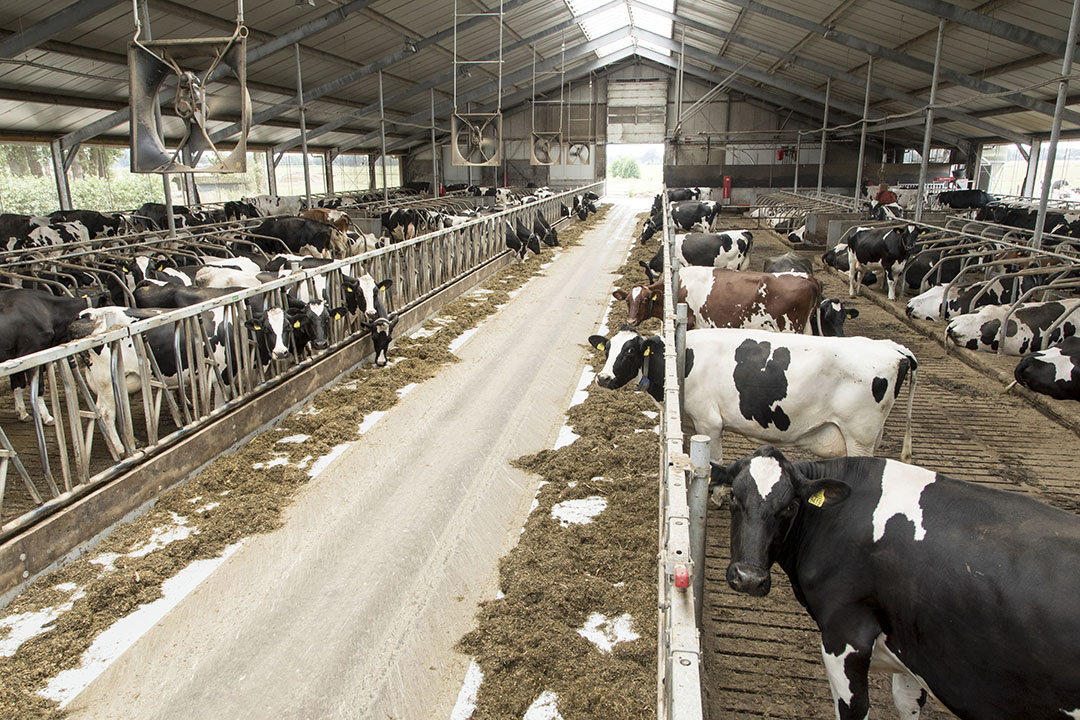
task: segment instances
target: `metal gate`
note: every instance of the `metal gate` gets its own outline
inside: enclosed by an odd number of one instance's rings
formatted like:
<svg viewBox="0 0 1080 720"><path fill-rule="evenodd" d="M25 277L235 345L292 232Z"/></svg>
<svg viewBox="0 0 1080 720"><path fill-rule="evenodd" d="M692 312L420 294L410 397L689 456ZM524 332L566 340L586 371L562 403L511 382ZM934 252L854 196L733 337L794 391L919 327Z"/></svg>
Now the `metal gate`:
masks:
<svg viewBox="0 0 1080 720"><path fill-rule="evenodd" d="M667 79L642 81L626 81L612 80L608 82L607 138L608 144L633 143L661 143L665 141L667 107Z"/></svg>

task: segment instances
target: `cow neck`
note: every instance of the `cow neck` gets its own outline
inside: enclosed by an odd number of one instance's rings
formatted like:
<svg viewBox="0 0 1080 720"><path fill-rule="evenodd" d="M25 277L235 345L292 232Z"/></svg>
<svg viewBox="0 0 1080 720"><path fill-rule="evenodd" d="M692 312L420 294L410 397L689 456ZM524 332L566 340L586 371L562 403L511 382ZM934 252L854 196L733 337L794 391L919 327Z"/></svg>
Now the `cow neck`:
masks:
<svg viewBox="0 0 1080 720"><path fill-rule="evenodd" d="M642 379L639 383L639 389L645 389L654 400L659 403L663 403L664 385L664 343L658 336L645 341L649 354L643 360L641 369Z"/></svg>

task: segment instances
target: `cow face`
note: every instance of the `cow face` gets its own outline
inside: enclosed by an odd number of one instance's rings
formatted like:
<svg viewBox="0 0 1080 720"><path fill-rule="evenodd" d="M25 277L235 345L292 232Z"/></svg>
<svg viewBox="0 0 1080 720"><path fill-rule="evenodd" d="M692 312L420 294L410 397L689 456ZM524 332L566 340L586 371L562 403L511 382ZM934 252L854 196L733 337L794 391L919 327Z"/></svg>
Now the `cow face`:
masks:
<svg viewBox="0 0 1080 720"><path fill-rule="evenodd" d="M844 306L838 298L830 298L822 301L815 312L811 317L812 334L829 337L844 337L844 324L847 320L856 318L860 314L857 309Z"/></svg>
<svg viewBox="0 0 1080 720"><path fill-rule="evenodd" d="M283 359L289 356L289 349L292 337L293 326L286 316L286 311L280 308L271 308L263 312L254 312L251 320L246 321L245 325L255 334L260 361L267 364L272 359Z"/></svg>
<svg viewBox="0 0 1080 720"><path fill-rule="evenodd" d="M644 224L642 233L640 237L640 242L644 243L653 237L658 232L659 228L658 224L651 218L647 218Z"/></svg>
<svg viewBox="0 0 1080 720"><path fill-rule="evenodd" d="M370 331L375 354L374 362L377 367L385 367L388 363L387 355L393 332L399 320L399 313L393 313L386 317L381 317L372 322L361 321L361 324Z"/></svg>
<svg viewBox="0 0 1080 720"><path fill-rule="evenodd" d="M785 541L800 512L818 511L841 502L850 494L850 487L838 481L826 479L811 482L801 475L775 447L763 446L752 455L727 466L712 464L710 490L715 492L721 488L730 488L731 534L731 560L726 573L727 582L735 591L757 596L765 596L771 588L771 567L778 557Z"/></svg>
<svg viewBox="0 0 1080 720"><path fill-rule="evenodd" d="M322 300L309 302L302 308L291 308L287 313L287 321L291 326L297 347L303 347L308 341L315 350L325 350L329 345L329 339L330 319L332 314L340 318L344 315L345 308L336 308L331 311Z"/></svg>
<svg viewBox="0 0 1080 720"><path fill-rule="evenodd" d="M356 280L358 288L352 293L348 293L348 286L346 286L346 296L359 293L357 300L357 309L363 312L368 320L374 319L377 315L376 301L378 293L387 291L393 284L392 280L386 279L376 284L371 274L366 273Z"/></svg>
<svg viewBox="0 0 1080 720"><path fill-rule="evenodd" d="M648 368L657 360L662 367L663 359L663 342L659 337L647 338L641 337L636 330L628 326L624 326L609 340L599 335L590 336L589 341L592 346L606 352L606 363L596 377L597 384L608 389L618 389L633 379L643 378L638 386L650 389L649 377L654 373L643 374L643 369ZM658 388L662 386L662 372L653 378Z"/></svg>
<svg viewBox="0 0 1080 720"><path fill-rule="evenodd" d="M639 285L632 287L629 293L619 290L614 291L612 295L617 300L626 301L628 310L627 325L631 327L636 327L643 321L653 316L662 305L662 289L653 289Z"/></svg>

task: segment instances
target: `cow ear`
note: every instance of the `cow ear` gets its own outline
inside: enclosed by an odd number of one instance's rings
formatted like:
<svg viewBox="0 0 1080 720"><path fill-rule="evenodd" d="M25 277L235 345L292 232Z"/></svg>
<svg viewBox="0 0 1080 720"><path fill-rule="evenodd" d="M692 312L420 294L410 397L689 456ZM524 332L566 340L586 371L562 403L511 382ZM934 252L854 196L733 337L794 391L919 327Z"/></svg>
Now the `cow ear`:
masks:
<svg viewBox="0 0 1080 720"><path fill-rule="evenodd" d="M388 319L390 320L389 331L392 332L400 319L399 314L396 312L390 315Z"/></svg>
<svg viewBox="0 0 1080 720"><path fill-rule="evenodd" d="M854 308L845 308L844 313L846 319L853 319L859 317L859 311Z"/></svg>
<svg viewBox="0 0 1080 720"><path fill-rule="evenodd" d="M624 301L627 297L627 293L620 289L618 289L614 291L613 290L612 295L616 300L620 301Z"/></svg>
<svg viewBox="0 0 1080 720"><path fill-rule="evenodd" d="M710 475L710 489L717 486L731 486L735 478L741 470L744 462L740 460L728 465L725 465L710 461L711 470Z"/></svg>
<svg viewBox="0 0 1080 720"><path fill-rule="evenodd" d="M335 320L341 318L346 317L348 312L347 308L343 307L337 307L332 310L332 312Z"/></svg>
<svg viewBox="0 0 1080 720"><path fill-rule="evenodd" d="M380 290L387 290L393 286L393 281L390 279L385 279L379 283L376 287Z"/></svg>
<svg viewBox="0 0 1080 720"><path fill-rule="evenodd" d="M825 478L811 482L804 482L799 484L797 491L800 498L805 503L818 508L835 505L845 500L851 493L851 488L847 484L837 480Z"/></svg>
<svg viewBox="0 0 1080 720"><path fill-rule="evenodd" d="M593 335L589 337L589 342L594 348L606 350L608 346L608 340L604 336L600 335Z"/></svg>

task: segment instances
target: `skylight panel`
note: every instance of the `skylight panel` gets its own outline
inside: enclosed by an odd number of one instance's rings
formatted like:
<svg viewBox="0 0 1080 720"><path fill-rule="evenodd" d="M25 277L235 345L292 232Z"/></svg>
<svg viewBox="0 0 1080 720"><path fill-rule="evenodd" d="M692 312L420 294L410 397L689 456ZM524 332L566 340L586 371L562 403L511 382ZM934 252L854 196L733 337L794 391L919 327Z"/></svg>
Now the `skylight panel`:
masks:
<svg viewBox="0 0 1080 720"><path fill-rule="evenodd" d="M592 40L623 28L640 27L663 37L672 38L674 29L672 20L659 13L636 7L631 10L629 4L619 4L617 6L579 22L579 26L588 39ZM638 41L633 38L624 38L597 49L596 54L600 58L636 44L667 56L671 55L670 50L651 43ZM578 17L607 3L609 0L564 0L574 16ZM674 11L674 0L639 0L644 5L665 12L670 13Z"/></svg>
<svg viewBox="0 0 1080 720"><path fill-rule="evenodd" d="M599 58L602 58L626 48L634 44L634 39L628 35L605 45L595 51Z"/></svg>

